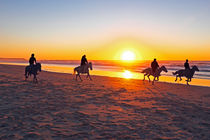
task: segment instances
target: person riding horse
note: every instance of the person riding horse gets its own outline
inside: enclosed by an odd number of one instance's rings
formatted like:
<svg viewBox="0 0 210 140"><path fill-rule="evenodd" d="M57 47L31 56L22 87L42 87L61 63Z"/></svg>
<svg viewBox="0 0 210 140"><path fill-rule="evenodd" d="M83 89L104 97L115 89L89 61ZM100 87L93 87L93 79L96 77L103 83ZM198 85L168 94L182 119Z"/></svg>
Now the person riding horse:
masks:
<svg viewBox="0 0 210 140"><path fill-rule="evenodd" d="M31 54L31 56L29 60L29 61L30 71L36 63L36 57L35 59L34 54Z"/></svg>
<svg viewBox="0 0 210 140"><path fill-rule="evenodd" d="M39 74L36 72L40 71L41 73L41 63L37 63L36 61L36 57L35 59L34 54L31 54L31 56L29 60L29 65L25 67L25 79L26 81L28 77L32 75L34 76L34 81L37 82L38 82L36 75Z"/></svg>
<svg viewBox="0 0 210 140"><path fill-rule="evenodd" d="M86 56L87 55L83 55L81 59L81 63L80 66L81 66L83 70L81 71L84 71L84 67L87 63L88 65L88 62Z"/></svg>
<svg viewBox="0 0 210 140"><path fill-rule="evenodd" d="M155 58L154 60L151 64L152 72L154 74L159 66L157 61L156 60Z"/></svg>

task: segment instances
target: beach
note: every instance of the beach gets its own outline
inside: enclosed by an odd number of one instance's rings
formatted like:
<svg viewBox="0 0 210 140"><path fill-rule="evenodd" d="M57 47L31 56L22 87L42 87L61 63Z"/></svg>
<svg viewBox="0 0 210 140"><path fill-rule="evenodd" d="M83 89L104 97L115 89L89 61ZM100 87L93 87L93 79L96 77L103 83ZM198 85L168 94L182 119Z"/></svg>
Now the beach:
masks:
<svg viewBox="0 0 210 140"><path fill-rule="evenodd" d="M118 78L102 76L93 76L91 81L82 76L83 82L74 80L75 75L62 73L49 72L43 71L38 74L38 83L32 83L32 77L25 81L24 74L24 66L0 65L0 139L4 140L11 139L210 139L210 87L186 85L162 82L157 82L153 85L147 81L132 79Z"/></svg>

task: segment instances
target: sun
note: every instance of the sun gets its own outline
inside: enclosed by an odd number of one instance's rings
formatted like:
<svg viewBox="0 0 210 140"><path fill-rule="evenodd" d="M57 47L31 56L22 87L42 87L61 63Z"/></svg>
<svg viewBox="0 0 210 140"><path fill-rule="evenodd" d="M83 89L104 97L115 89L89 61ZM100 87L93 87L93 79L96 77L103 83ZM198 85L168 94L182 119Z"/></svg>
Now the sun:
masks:
<svg viewBox="0 0 210 140"><path fill-rule="evenodd" d="M123 54L121 56L121 60L134 60L135 58L135 54L133 52L129 51L127 51L123 52Z"/></svg>

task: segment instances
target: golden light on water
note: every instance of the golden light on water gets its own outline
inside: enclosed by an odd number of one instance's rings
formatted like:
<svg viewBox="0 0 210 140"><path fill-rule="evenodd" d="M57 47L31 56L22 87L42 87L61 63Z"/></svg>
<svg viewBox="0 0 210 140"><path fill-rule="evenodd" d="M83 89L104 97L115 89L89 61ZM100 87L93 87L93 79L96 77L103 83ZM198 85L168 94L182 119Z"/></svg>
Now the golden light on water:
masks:
<svg viewBox="0 0 210 140"><path fill-rule="evenodd" d="M128 79L133 77L133 75L130 71L126 70L122 73L124 78Z"/></svg>

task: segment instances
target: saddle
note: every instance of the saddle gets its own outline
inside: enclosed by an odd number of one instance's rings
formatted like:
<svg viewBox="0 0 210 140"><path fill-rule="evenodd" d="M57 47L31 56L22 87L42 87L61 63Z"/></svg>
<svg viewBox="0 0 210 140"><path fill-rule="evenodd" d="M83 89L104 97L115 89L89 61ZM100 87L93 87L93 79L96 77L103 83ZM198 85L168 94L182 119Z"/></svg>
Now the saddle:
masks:
<svg viewBox="0 0 210 140"><path fill-rule="evenodd" d="M185 69L183 73L185 75L188 77L190 77L190 69Z"/></svg>
<svg viewBox="0 0 210 140"><path fill-rule="evenodd" d="M157 68L154 72L152 69L152 75L156 75L155 74L158 69ZM160 74L156 76L162 76Z"/></svg>
<svg viewBox="0 0 210 140"><path fill-rule="evenodd" d="M84 64L86 65L81 65L81 73L87 73L88 72L87 69L84 68L88 65Z"/></svg>
<svg viewBox="0 0 210 140"><path fill-rule="evenodd" d="M29 65L29 74L30 74L34 73L32 71L35 66L36 65ZM37 75L39 74L35 71L35 72Z"/></svg>

